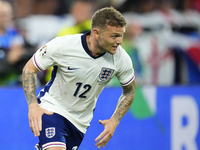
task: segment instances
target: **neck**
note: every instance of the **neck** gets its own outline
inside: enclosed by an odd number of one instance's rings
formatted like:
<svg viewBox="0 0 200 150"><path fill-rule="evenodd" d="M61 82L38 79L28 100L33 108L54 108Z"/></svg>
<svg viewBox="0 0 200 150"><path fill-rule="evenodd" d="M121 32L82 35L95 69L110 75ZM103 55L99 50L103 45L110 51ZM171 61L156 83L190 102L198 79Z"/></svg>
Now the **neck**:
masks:
<svg viewBox="0 0 200 150"><path fill-rule="evenodd" d="M87 44L90 51L93 56L96 57L98 56L96 52L95 53L95 49L93 45L95 45L92 43L94 43L92 39L92 36L91 35L87 35L86 38ZM92 33L91 32L91 34L92 34Z"/></svg>
<svg viewBox="0 0 200 150"><path fill-rule="evenodd" d="M87 35L86 38L87 44L90 51L93 56L96 57L102 54L98 47L97 41L93 38L95 37L92 37L92 32L91 35Z"/></svg>

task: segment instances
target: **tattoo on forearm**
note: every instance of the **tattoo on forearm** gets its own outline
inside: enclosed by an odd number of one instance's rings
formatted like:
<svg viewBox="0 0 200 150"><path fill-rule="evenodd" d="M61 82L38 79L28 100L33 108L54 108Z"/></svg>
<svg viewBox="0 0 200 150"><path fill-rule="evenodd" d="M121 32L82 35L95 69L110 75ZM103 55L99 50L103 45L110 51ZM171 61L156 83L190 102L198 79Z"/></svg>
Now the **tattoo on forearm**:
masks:
<svg viewBox="0 0 200 150"><path fill-rule="evenodd" d="M26 71L23 71L22 75L23 81L23 87L26 98L28 105L29 105L34 102L36 102L36 97L35 93L36 87L36 74L33 72L29 72L28 70L24 70Z"/></svg>
<svg viewBox="0 0 200 150"><path fill-rule="evenodd" d="M124 88L123 89L123 93L121 97L119 99L119 103L117 109L116 107L116 112L115 112L113 117L114 117L117 122L120 122L122 118L126 113L129 109L133 101L135 94L135 82L132 83Z"/></svg>

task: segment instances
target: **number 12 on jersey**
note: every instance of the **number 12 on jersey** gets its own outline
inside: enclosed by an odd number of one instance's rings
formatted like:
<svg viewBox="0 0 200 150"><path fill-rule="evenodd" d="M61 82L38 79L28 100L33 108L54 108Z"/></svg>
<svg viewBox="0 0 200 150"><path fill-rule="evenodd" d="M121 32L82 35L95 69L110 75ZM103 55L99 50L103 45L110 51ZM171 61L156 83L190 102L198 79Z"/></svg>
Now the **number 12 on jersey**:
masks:
<svg viewBox="0 0 200 150"><path fill-rule="evenodd" d="M90 91L91 87L91 85L87 84L83 85L83 83L79 82L77 83L76 84L77 88L76 89L73 95L73 96L77 97L78 96L80 98L86 98L86 93ZM79 95L79 92L81 88L82 88L86 89L81 93Z"/></svg>

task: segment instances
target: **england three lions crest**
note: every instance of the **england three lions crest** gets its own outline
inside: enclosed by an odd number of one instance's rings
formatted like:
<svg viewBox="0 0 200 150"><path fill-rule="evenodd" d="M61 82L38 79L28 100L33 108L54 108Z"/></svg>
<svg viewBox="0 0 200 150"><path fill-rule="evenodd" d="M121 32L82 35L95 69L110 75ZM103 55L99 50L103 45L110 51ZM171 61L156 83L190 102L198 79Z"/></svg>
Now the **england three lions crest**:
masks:
<svg viewBox="0 0 200 150"><path fill-rule="evenodd" d="M114 71L114 69L107 68L103 67L101 70L100 74L99 75L100 80L102 81L106 81L111 78Z"/></svg>
<svg viewBox="0 0 200 150"><path fill-rule="evenodd" d="M51 128L46 128L45 130L46 136L47 138L51 138L55 136L55 127L49 127Z"/></svg>

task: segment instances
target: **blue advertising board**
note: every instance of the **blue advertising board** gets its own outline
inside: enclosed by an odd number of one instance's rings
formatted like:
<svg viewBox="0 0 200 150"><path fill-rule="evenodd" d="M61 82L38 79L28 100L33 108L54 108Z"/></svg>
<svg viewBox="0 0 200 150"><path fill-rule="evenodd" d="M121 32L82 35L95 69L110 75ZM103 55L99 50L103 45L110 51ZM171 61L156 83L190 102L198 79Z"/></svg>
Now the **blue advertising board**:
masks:
<svg viewBox="0 0 200 150"><path fill-rule="evenodd" d="M137 87L136 92L136 96L130 109L124 117L117 128L116 131L111 139L104 149L107 150L179 150L200 150L200 133L199 129L200 121L199 117L200 111L200 86L185 87L176 86L172 87ZM0 136L0 149L5 150L34 150L34 145L38 142L38 138L35 138L29 127L28 118L28 109L23 90L20 86L19 88L0 88ZM95 138L104 130L103 126L98 123L98 120L109 119L114 111L118 99L122 92L121 88L108 88L107 86L101 94L94 112L94 117L82 143L79 149L82 150L93 150L97 149L95 146ZM38 94L40 89L36 89Z"/></svg>

